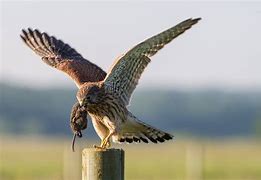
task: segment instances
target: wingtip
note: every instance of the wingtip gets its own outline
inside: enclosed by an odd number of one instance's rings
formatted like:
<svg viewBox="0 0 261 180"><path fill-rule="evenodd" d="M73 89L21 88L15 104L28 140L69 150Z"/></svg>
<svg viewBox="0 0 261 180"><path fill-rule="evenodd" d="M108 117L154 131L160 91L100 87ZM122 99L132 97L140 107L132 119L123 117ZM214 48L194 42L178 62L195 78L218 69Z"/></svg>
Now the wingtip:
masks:
<svg viewBox="0 0 261 180"><path fill-rule="evenodd" d="M34 30L31 29L33 28L29 28L27 29L30 34L32 35Z"/></svg>
<svg viewBox="0 0 261 180"><path fill-rule="evenodd" d="M196 21L198 21L202 19L201 17L198 17L193 19Z"/></svg>
<svg viewBox="0 0 261 180"><path fill-rule="evenodd" d="M26 41L25 37L21 34L20 33L20 37L25 43Z"/></svg>
<svg viewBox="0 0 261 180"><path fill-rule="evenodd" d="M35 28L27 27L29 28L24 28L21 30L24 35L27 35L29 32L30 34L35 32L38 33L39 33L41 32L37 29L33 29Z"/></svg>
<svg viewBox="0 0 261 180"><path fill-rule="evenodd" d="M42 35L43 38L47 39L49 37L47 33L45 32L43 32Z"/></svg>
<svg viewBox="0 0 261 180"><path fill-rule="evenodd" d="M201 19L201 17L197 17L199 18L189 18L181 22L180 24L189 24L190 26L195 24L199 22L198 21L202 20Z"/></svg>
<svg viewBox="0 0 261 180"><path fill-rule="evenodd" d="M24 29L21 30L23 35L27 35L27 31Z"/></svg>
<svg viewBox="0 0 261 180"><path fill-rule="evenodd" d="M42 34L38 29L34 29L34 31L33 31L35 35L36 35L40 36Z"/></svg>
<svg viewBox="0 0 261 180"><path fill-rule="evenodd" d="M25 38L29 37L27 36L30 35L31 28L24 28L21 30L22 32L20 36L23 35L24 39Z"/></svg>
<svg viewBox="0 0 261 180"><path fill-rule="evenodd" d="M190 18L190 21L194 22L192 23L195 24L203 18L199 17L197 18Z"/></svg>

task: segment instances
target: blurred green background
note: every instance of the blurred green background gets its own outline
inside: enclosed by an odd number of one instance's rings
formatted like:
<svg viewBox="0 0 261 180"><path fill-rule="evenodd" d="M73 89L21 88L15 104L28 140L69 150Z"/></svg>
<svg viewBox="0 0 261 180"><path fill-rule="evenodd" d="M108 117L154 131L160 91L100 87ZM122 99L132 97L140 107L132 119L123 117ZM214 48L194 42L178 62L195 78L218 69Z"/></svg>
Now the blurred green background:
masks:
<svg viewBox="0 0 261 180"><path fill-rule="evenodd" d="M261 179L261 145L260 141L261 131L261 119L260 115L261 103L261 92L230 92L211 89L213 90L189 90L185 91L163 90L142 90L135 92L130 109L145 122L176 135L174 140L163 144L155 145L132 144L128 145L115 145L114 147L124 148L126 155L126 179L169 179L256 179ZM86 147L90 147L95 143L100 143L89 121L88 129L84 132L84 138L77 140L75 153L71 152L70 146L72 133L70 132L69 121L70 109L75 100L75 90L60 88L45 90L6 85L2 83L1 88L0 121L1 127L0 162L0 179L6 180L57 179L81 179L81 150Z"/></svg>

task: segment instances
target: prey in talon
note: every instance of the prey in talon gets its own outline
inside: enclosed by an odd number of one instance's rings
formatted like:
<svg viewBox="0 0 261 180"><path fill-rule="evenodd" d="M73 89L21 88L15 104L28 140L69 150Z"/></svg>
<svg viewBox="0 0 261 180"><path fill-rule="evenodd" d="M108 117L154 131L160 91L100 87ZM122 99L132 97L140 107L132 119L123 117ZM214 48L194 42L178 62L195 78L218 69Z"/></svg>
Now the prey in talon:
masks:
<svg viewBox="0 0 261 180"><path fill-rule="evenodd" d="M81 107L79 103L77 101L72 108L70 120L70 124L72 131L74 135L73 134L72 147L71 145L73 153L75 149L74 148L76 137L82 138L82 133L81 131L87 128L87 121L88 123L87 115L87 111L83 108L85 107Z"/></svg>

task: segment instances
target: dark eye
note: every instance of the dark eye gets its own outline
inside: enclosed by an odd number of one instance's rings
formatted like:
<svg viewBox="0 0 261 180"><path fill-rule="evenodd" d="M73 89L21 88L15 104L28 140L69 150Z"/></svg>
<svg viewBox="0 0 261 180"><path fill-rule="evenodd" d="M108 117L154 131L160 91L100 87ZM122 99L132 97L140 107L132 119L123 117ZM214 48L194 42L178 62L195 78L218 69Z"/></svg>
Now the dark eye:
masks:
<svg viewBox="0 0 261 180"><path fill-rule="evenodd" d="M89 100L92 98L89 96L87 96L86 99Z"/></svg>

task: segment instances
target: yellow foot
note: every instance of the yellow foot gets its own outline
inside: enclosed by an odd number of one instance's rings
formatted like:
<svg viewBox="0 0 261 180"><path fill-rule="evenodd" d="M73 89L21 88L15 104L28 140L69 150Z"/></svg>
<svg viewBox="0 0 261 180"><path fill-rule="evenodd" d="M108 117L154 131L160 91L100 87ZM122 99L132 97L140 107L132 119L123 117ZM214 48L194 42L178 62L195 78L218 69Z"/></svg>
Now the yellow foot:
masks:
<svg viewBox="0 0 261 180"><path fill-rule="evenodd" d="M106 145L106 147L108 150L111 145L110 141L108 141Z"/></svg>
<svg viewBox="0 0 261 180"><path fill-rule="evenodd" d="M97 149L102 150L106 149L106 147L99 146L95 145L92 146Z"/></svg>

